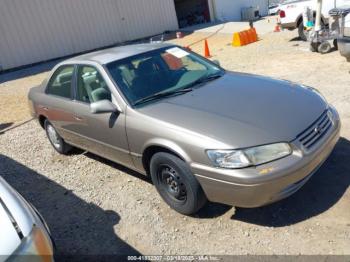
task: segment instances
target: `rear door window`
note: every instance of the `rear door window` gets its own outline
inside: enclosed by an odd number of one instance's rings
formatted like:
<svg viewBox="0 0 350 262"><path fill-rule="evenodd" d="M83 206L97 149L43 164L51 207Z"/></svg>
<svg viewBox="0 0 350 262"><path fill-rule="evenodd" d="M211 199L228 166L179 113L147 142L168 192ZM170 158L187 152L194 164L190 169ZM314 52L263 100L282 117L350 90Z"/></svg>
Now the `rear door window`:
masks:
<svg viewBox="0 0 350 262"><path fill-rule="evenodd" d="M74 68L73 64L68 66L63 66L57 69L56 71L51 78L47 87L46 92L48 94L57 96L65 98L71 98L72 90L72 81L74 73Z"/></svg>

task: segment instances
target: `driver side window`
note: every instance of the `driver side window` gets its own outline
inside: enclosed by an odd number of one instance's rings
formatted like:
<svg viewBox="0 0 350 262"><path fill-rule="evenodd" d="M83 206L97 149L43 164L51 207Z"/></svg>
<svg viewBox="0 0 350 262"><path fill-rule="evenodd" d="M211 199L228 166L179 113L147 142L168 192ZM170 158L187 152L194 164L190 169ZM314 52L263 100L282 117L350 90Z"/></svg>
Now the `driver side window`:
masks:
<svg viewBox="0 0 350 262"><path fill-rule="evenodd" d="M111 93L106 83L101 75L95 67L89 66L79 66L78 70L77 79L77 91L76 100L87 103L92 103L97 102L103 100L107 100L111 101Z"/></svg>

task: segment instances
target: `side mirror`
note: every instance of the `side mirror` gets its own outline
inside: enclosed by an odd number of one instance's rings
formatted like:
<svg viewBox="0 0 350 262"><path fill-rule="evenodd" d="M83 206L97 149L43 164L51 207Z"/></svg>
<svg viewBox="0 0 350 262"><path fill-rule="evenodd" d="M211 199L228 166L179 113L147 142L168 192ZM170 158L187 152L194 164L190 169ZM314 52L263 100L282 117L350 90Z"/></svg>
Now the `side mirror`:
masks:
<svg viewBox="0 0 350 262"><path fill-rule="evenodd" d="M118 108L112 103L108 100L100 100L102 101L95 102L90 104L90 110L92 114L109 113L113 113L118 112Z"/></svg>
<svg viewBox="0 0 350 262"><path fill-rule="evenodd" d="M220 66L220 61L215 59L215 60L212 61L213 63L219 66Z"/></svg>

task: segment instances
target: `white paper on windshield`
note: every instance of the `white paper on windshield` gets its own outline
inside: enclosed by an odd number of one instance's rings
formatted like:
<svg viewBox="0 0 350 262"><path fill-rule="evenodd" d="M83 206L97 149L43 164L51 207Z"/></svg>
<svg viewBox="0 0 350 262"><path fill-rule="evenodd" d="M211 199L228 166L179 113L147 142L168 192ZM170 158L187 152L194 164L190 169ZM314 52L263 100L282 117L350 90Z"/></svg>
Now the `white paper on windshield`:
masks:
<svg viewBox="0 0 350 262"><path fill-rule="evenodd" d="M177 47L173 47L175 48L171 48L167 50L166 51L166 52L178 58L182 58L189 55L189 53L184 50L181 49Z"/></svg>

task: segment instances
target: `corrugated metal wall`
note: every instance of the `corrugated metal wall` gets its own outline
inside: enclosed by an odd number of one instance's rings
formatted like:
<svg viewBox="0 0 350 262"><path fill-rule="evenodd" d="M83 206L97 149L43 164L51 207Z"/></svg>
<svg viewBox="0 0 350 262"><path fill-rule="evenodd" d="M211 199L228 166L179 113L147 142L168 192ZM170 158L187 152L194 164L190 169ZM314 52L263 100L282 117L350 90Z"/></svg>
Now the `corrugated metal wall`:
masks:
<svg viewBox="0 0 350 262"><path fill-rule="evenodd" d="M173 0L0 0L0 65L4 70L85 51L121 42L145 37L161 33L166 30L176 30L178 26L175 8Z"/></svg>
<svg viewBox="0 0 350 262"><path fill-rule="evenodd" d="M214 4L216 18L222 21L240 21L241 19L241 9L243 8L255 6L259 6L260 12L261 15L264 16L268 14L268 0L248 0L250 1L244 0L213 0L213 6Z"/></svg>

